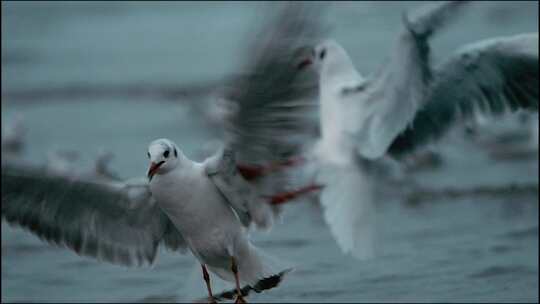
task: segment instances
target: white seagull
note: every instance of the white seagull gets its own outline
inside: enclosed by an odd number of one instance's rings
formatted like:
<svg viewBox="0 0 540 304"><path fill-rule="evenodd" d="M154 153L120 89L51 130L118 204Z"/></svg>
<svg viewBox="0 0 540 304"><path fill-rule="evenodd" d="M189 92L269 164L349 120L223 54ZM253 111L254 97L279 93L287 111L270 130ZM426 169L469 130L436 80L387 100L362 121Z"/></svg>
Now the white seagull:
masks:
<svg viewBox="0 0 540 304"><path fill-rule="evenodd" d="M326 40L314 47L311 57L306 59L306 64L312 63L319 74L320 134L313 145L304 154L311 164L306 170L324 185L320 198L326 221L342 250L359 258L371 257L373 253L372 233L374 216L372 210L378 184L385 184L377 178L384 176L381 166L387 159L397 159L442 136L454 123L471 118L477 110L487 115L496 115L521 109L538 111L538 34L534 33L489 39L464 46L445 62L435 67L430 64L428 39L444 25L453 19L466 3L454 1L424 6L412 16L403 15L404 26L399 34L395 47L384 65L377 73L365 77L355 69L353 62L343 47L333 40ZM392 191L386 182L386 191Z"/></svg>
<svg viewBox="0 0 540 304"><path fill-rule="evenodd" d="M52 172L36 166L2 163L2 217L10 223L25 227L46 241L72 249L79 254L122 265L141 265L154 262L159 244L181 253L189 249L200 262L210 301L233 295L229 292L216 296L212 294L209 271L236 285L237 302L242 302L244 296L251 290L258 292L277 286L290 268L279 268L250 243L248 233L252 224L260 228L269 228L276 213L276 205L313 189L289 190L287 179L279 174L279 170L294 163L289 157L295 147L284 134L295 135L295 127L301 130L302 120L288 113L304 107L302 100L316 93L316 86L306 84L300 76L305 73L298 71L296 49L306 43L305 39L317 36L316 24L304 13L305 7L298 4L290 4L263 31L267 40L256 45L250 55L254 58L247 66L250 74L227 86L228 101L235 107L225 120L227 124L224 148L201 163L190 161L175 143L167 139L154 140L148 147L149 167L147 177L123 180L113 178L97 179L81 176L74 178L70 173Z"/></svg>

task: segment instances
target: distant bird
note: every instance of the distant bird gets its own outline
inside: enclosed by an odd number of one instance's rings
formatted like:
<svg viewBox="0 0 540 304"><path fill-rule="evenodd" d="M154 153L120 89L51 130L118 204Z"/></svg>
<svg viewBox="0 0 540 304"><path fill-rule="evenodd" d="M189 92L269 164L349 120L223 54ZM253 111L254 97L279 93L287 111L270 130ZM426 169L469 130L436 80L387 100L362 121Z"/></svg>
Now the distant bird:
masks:
<svg viewBox="0 0 540 304"><path fill-rule="evenodd" d="M306 43L305 39L317 35L318 28L310 26L314 20L305 17L306 6L298 3L287 5L268 25L250 50L247 75L228 85L223 92L225 99L234 107L224 120L223 147L201 163L190 161L173 142L167 139L160 139L151 143L147 151L150 162L147 178L138 178L125 180L73 174L69 164L56 171L25 164L2 163L2 217L12 224L23 226L47 241L70 248L79 254L122 265L140 265L153 262L160 244L172 250L183 252L189 248L200 262L210 301L214 301L208 269L225 280L235 282L237 302L242 302L247 290L259 292L277 286L290 268L278 268L248 241L247 231L251 226L268 229L278 211L278 205L305 193L320 189L314 186L291 190L287 177L279 173L281 169L294 165L294 159L290 159L296 147L286 135L294 136L303 125L302 119L288 114L305 107L301 101L315 95L316 86L306 86L301 79L302 72L297 69L295 51ZM104 154L93 173L108 173L106 165L109 156Z"/></svg>
<svg viewBox="0 0 540 304"><path fill-rule="evenodd" d="M76 163L80 158L80 154L78 151L66 149L55 149L48 151L47 156L46 170L51 174L70 175L76 178L76 173L80 173L80 170L75 169L80 167Z"/></svg>
<svg viewBox="0 0 540 304"><path fill-rule="evenodd" d="M1 135L1 141L2 153L8 156L12 157L21 155L24 149L24 140L27 132L27 128L24 124L22 116L18 114L14 116L14 121L10 124L6 125L2 124Z"/></svg>
<svg viewBox="0 0 540 304"><path fill-rule="evenodd" d="M376 186L389 180L379 166L389 161L393 165L392 158L398 160L419 148L443 136L452 125L470 118L478 111L488 115L496 115L523 109L538 112L538 33L532 33L484 40L465 46L441 65L434 67L430 64L428 39L459 14L466 2L453 1L424 6L412 16L403 15L403 28L399 35L394 49L382 68L372 75L364 77L356 70L352 61L342 46L333 40L326 40L318 44L302 66L314 66L319 74L320 135L305 155L311 164L306 171L324 185L320 198L326 221L341 248L359 258L371 257L373 213L372 208ZM393 191L392 187L387 187L387 191Z"/></svg>
<svg viewBox="0 0 540 304"><path fill-rule="evenodd" d="M120 177L110 169L110 162L114 157L113 153L104 149L100 149L92 167L90 168L82 168L78 162L81 157L80 153L75 150L62 148L49 151L47 155L47 162L45 166L45 169L49 174L67 176L71 179L78 179L83 178L114 181L121 181Z"/></svg>

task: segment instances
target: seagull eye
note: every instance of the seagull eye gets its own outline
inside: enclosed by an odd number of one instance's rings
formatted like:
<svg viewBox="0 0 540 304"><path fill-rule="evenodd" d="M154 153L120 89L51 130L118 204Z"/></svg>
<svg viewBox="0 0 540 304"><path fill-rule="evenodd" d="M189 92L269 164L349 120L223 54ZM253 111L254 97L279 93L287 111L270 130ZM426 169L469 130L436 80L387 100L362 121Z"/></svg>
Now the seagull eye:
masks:
<svg viewBox="0 0 540 304"><path fill-rule="evenodd" d="M176 148L174 148L174 154L176 158L178 156Z"/></svg>
<svg viewBox="0 0 540 304"><path fill-rule="evenodd" d="M150 158L151 156L149 152L147 152L147 157Z"/></svg>
<svg viewBox="0 0 540 304"><path fill-rule="evenodd" d="M324 49L320 52L319 57L320 58L318 59L323 60L326 54L326 50Z"/></svg>
<svg viewBox="0 0 540 304"><path fill-rule="evenodd" d="M167 158L168 158L169 154L169 150L166 150L163 154L164 157Z"/></svg>

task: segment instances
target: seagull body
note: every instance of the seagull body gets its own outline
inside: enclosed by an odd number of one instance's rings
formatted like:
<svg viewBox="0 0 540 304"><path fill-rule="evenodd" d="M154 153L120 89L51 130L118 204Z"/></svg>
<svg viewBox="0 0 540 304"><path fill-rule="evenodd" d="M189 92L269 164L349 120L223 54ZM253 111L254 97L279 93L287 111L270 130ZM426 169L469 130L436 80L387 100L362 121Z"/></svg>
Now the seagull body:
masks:
<svg viewBox="0 0 540 304"><path fill-rule="evenodd" d="M244 228L225 197L208 174L211 163L211 158L203 163L197 163L190 160L170 141L166 139L160 139L152 143L149 148L151 162L155 164L164 162L155 173L151 173L150 190L157 203L185 239L187 245L200 262L223 279L234 282L234 274L231 270L231 258L235 257L238 262L238 274L241 282L253 286L260 280L278 273L270 273L268 268L264 268L262 258L258 256L256 250L249 242ZM164 151L173 151L175 155L171 152L170 157L163 157Z"/></svg>

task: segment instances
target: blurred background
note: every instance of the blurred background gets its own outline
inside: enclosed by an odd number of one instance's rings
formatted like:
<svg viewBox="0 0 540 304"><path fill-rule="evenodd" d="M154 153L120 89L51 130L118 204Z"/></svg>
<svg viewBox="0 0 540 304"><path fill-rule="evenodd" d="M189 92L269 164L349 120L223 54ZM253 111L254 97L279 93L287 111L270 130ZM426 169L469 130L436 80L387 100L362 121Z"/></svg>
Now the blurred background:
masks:
<svg viewBox="0 0 540 304"><path fill-rule="evenodd" d="M2 2L2 133L8 135L19 120L24 131L23 158L38 163L50 161L52 152L60 149L78 151L73 157L81 167L90 167L101 150L115 153L110 166L123 177L143 176L147 168L146 147L154 138L167 137L178 143L188 157L195 159L215 133L192 109L194 104L208 100L210 89L225 76L238 72L245 60L247 43L251 42L268 8L268 3L214 2ZM251 297L247 300L270 302L295 301L365 301L538 302L538 115L518 114L503 119L487 120L468 129L458 130L432 148L437 165L416 161L408 173L420 186L443 190L440 195L412 200L395 198L382 201L377 205L377 258L367 261L359 261L342 253L326 227L317 206L307 201L286 206L282 223L276 225L270 233L253 233L253 242L271 254L291 261L297 268L278 289ZM103 301L128 302L183 301L196 287L204 297L204 285L193 256L161 251L153 268L126 268L99 262L47 244L31 234L2 222L2 302L40 301L55 302L90 302ZM420 2L366 2L329 3L325 16L330 27L329 34L346 48L359 71L367 75L384 62L400 27L402 12L420 6ZM460 18L432 40L434 62L442 60L463 44L491 37L538 31L538 2L476 2ZM464 189L465 195L455 195L456 189Z"/></svg>

